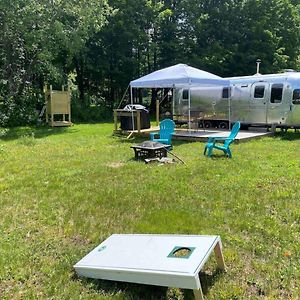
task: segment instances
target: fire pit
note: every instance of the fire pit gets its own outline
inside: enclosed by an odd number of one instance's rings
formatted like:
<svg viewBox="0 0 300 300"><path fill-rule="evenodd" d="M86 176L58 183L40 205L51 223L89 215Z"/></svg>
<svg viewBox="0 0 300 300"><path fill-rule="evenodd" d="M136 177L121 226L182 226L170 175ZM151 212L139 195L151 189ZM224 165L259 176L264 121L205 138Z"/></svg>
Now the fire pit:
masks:
<svg viewBox="0 0 300 300"><path fill-rule="evenodd" d="M159 158L163 157L167 157L167 149L171 147L171 145L168 145L156 142L150 141L146 141L142 143L134 146L130 147L134 149L136 159L141 159L143 160L149 158L154 158L159 157Z"/></svg>

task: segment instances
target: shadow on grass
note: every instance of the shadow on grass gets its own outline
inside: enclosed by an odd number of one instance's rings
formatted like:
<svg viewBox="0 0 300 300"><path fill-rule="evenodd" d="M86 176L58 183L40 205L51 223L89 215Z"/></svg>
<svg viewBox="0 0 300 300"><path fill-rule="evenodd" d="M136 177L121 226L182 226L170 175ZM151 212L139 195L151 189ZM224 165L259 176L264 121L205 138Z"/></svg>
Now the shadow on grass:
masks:
<svg viewBox="0 0 300 300"><path fill-rule="evenodd" d="M105 280L97 279L79 278L75 273L73 276L73 280L80 280L83 285L87 285L92 289L102 294L107 294L112 296L120 293L124 294L125 298L124 299L136 300L145 299L153 300L182 299L182 293L183 295L185 300L190 300L194 299L194 295L192 290L180 289L181 293L177 293L179 289L174 288L170 288L159 286L148 285L133 283L121 282ZM199 273L203 294L206 295L209 290L222 274L221 270L217 269L213 274L209 274L202 272Z"/></svg>
<svg viewBox="0 0 300 300"><path fill-rule="evenodd" d="M142 143L144 141L149 140L149 139L141 137L136 137L126 138L125 134L124 136L117 135L113 135L110 137L119 143L122 144L135 144Z"/></svg>
<svg viewBox="0 0 300 300"><path fill-rule="evenodd" d="M203 293L204 295L207 294L210 288L213 287L214 283L225 273L220 270L221 269L216 269L211 275L203 272L200 272L200 280L202 288Z"/></svg>
<svg viewBox="0 0 300 300"><path fill-rule="evenodd" d="M102 120L97 120L83 121L76 119L72 117L72 123L78 125L99 125L103 124L101 125L108 124L113 124L113 120L112 119Z"/></svg>
<svg viewBox="0 0 300 300"><path fill-rule="evenodd" d="M275 138L280 139L286 141L291 141L300 140L300 132L292 132L288 131L290 132L277 132L274 136Z"/></svg>
<svg viewBox="0 0 300 300"><path fill-rule="evenodd" d="M222 153L218 154L220 153L216 154L212 154L212 156L210 157L206 155L204 156L208 159L217 160L225 160L230 159L228 160L232 159L230 158L226 155ZM234 155L233 153L232 158Z"/></svg>
<svg viewBox="0 0 300 300"><path fill-rule="evenodd" d="M16 128L0 129L0 140L6 141L15 140L16 140L24 136L35 136L33 137L39 139L54 135L58 135L66 133L74 133L78 131L77 129L69 127L57 127L53 128L49 127L18 127Z"/></svg>
<svg viewBox="0 0 300 300"><path fill-rule="evenodd" d="M112 296L116 295L120 293L124 294L124 299L137 300L143 299L156 300L167 300L167 288L165 287L147 285L131 283L123 282L110 281L97 279L84 279L80 278L80 279L84 285L87 285L93 289L101 294L111 295Z"/></svg>

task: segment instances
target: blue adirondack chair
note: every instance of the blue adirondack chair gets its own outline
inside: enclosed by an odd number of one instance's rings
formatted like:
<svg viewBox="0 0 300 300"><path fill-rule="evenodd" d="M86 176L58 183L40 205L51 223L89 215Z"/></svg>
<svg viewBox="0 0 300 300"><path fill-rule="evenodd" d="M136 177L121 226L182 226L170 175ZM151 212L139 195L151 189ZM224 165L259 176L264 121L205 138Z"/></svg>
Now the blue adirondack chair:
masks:
<svg viewBox="0 0 300 300"><path fill-rule="evenodd" d="M171 145L172 136L174 132L175 124L172 119L166 119L161 122L160 123L160 130L161 131L157 132L150 133L150 140L155 142L159 142L164 144ZM159 133L159 138L155 138L156 134L157 136Z"/></svg>
<svg viewBox="0 0 300 300"><path fill-rule="evenodd" d="M236 122L233 127L229 136L227 137L209 137L209 138L204 150L204 155L205 155L207 151L207 156L211 157L213 149L215 149L222 150L230 159L232 156L231 151L229 147L236 137L239 131L240 127L240 122ZM215 143L224 143L221 145L219 145Z"/></svg>

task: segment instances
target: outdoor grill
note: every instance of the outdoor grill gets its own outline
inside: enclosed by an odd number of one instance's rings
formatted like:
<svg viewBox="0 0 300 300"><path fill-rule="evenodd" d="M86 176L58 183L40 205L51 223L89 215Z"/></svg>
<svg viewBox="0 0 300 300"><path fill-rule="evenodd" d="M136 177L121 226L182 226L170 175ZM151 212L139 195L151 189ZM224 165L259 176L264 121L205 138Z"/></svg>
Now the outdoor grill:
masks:
<svg viewBox="0 0 300 300"><path fill-rule="evenodd" d="M139 129L146 129L150 128L150 118L148 110L143 106L141 105L127 105L123 110L127 112L130 112L134 110L140 112L140 122L141 128ZM120 116L121 129L124 130L130 130L137 129L137 117L135 113L132 117L127 115ZM134 121L134 127L133 124L132 124Z"/></svg>

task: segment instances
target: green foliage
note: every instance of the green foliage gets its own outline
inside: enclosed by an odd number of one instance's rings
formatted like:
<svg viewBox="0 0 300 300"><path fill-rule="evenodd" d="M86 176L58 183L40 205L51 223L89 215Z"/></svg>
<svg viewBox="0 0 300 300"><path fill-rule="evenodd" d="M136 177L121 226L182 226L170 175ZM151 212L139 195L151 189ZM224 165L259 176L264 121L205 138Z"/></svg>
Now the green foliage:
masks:
<svg viewBox="0 0 300 300"><path fill-rule="evenodd" d="M6 98L4 102L3 106L0 112L0 126L18 126L26 124L36 124L38 119L38 112L39 114L38 108L43 107L44 97L40 89L34 89L30 87L25 87L22 93L17 96L17 101L15 100L16 98L12 96L10 98Z"/></svg>
<svg viewBox="0 0 300 300"><path fill-rule="evenodd" d="M77 101L72 101L72 119L74 123L82 122L87 123L91 122L110 121L112 120L112 112L110 108L103 105L98 105L82 106L78 99Z"/></svg>
<svg viewBox="0 0 300 300"><path fill-rule="evenodd" d="M75 74L74 81L78 90L75 107L79 114L80 108L86 110L93 102L103 106L103 110L110 109L118 105L129 82L134 79L157 69L181 62L190 64L222 76L246 75L255 73L255 62L257 58L262 59L262 73L275 73L287 68L300 69L300 25L299 1L291 0L223 0L183 0L179 1L161 0L86 0L82 1L68 0L43 1L33 0L0 1L0 124L8 126L35 122L35 110L41 110L41 101L42 87L46 83L56 86L66 85L70 74Z"/></svg>
<svg viewBox="0 0 300 300"><path fill-rule="evenodd" d="M40 100L43 85L48 82L54 85L66 84L68 75L74 68L74 62L85 53L86 43L90 36L98 32L105 21L105 16L110 12L105 1L57 1L53 2L45 1L18 0L14 1L1 1L0 6L1 15L0 23L0 99L2 103L0 124L8 126L31 123L36 116L33 111L41 109Z"/></svg>

